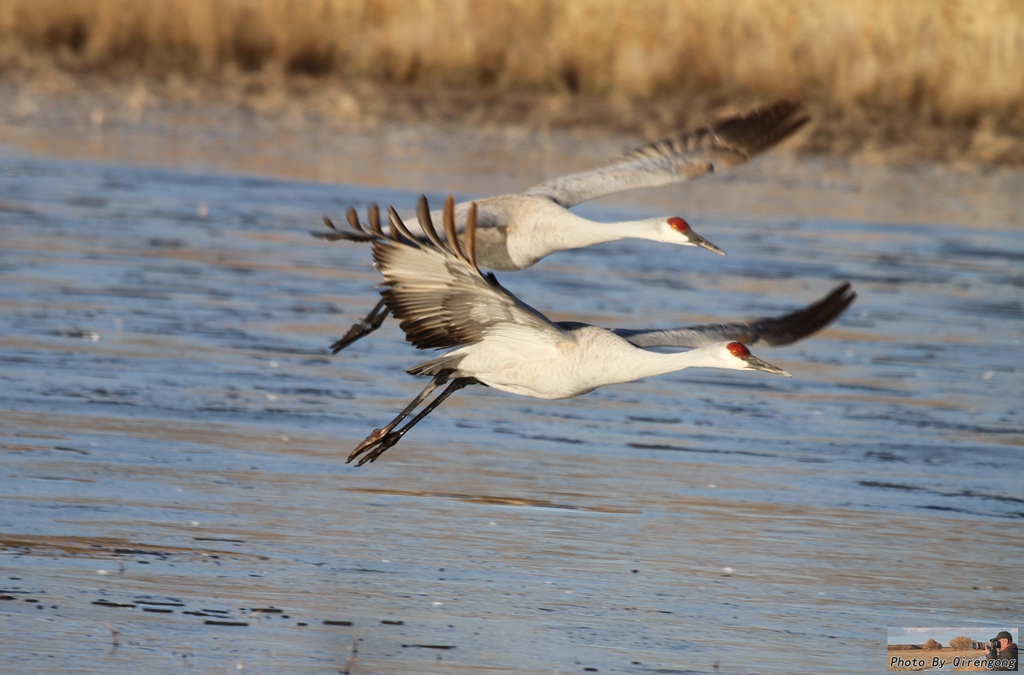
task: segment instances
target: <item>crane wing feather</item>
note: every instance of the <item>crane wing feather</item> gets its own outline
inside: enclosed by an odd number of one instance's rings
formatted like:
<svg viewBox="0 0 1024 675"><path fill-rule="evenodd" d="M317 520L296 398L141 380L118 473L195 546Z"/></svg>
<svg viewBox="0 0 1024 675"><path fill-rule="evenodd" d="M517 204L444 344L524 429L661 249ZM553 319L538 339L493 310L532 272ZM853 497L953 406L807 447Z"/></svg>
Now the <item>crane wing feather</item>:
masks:
<svg viewBox="0 0 1024 675"><path fill-rule="evenodd" d="M792 135L809 120L808 116L799 114L801 104L784 100L742 115L733 116L712 125L642 145L602 167L553 179L528 189L525 194L547 197L567 208L598 197L627 190L659 186L693 180L707 173L738 166Z"/></svg>
<svg viewBox="0 0 1024 675"><path fill-rule="evenodd" d="M472 237L467 236L461 246L456 242L402 241L381 237L373 241L373 254L376 267L386 279L381 294L388 308L398 320L410 343L421 349L455 347L480 342L488 332L512 326L526 327L535 333L537 340L564 340L565 332L541 314L501 286L492 273L484 274L473 264ZM453 205L450 200L446 208L451 209Z"/></svg>
<svg viewBox="0 0 1024 675"><path fill-rule="evenodd" d="M846 282L838 286L826 296L803 308L781 316L761 318L743 322L698 325L680 328L639 330L617 329L613 332L638 347L645 348L668 347L693 348L719 342L741 342L749 346L760 344L775 346L790 344L813 334L830 324L844 312L857 297L850 284Z"/></svg>

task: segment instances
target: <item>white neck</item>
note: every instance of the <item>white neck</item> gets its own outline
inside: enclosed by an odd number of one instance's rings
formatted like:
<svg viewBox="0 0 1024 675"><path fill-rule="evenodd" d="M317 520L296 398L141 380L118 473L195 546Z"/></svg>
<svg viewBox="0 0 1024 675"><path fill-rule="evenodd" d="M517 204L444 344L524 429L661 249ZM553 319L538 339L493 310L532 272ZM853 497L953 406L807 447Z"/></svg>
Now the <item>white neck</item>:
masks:
<svg viewBox="0 0 1024 675"><path fill-rule="evenodd" d="M558 211L533 220L530 226L513 228L508 241L509 254L521 269L532 265L544 257L553 253L629 238L660 240L659 227L660 219L652 219L606 223L585 219L559 207Z"/></svg>
<svg viewBox="0 0 1024 675"><path fill-rule="evenodd" d="M664 222L664 218L652 218L640 220L611 222L595 221L580 217L569 211L565 211L554 225L558 231L550 233L553 239L564 241L565 248L579 248L629 238L663 241L664 237L659 228Z"/></svg>
<svg viewBox="0 0 1024 675"><path fill-rule="evenodd" d="M709 345L683 352L661 353L639 349L602 329L591 327L578 331L578 350L573 354L578 357L571 366L576 375L576 386L584 392L606 385L623 383L674 372L693 367L711 367L729 369L745 369L745 363L729 354L723 343ZM583 392L577 391L573 396Z"/></svg>

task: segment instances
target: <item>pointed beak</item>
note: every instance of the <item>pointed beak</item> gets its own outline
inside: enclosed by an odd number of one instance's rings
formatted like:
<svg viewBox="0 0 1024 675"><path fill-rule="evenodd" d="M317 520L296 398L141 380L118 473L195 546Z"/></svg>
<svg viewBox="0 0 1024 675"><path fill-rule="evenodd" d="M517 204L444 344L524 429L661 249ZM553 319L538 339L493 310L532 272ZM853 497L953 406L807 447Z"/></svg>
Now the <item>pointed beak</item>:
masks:
<svg viewBox="0 0 1024 675"><path fill-rule="evenodd" d="M745 359L749 366L754 369L763 371L788 377L793 377L793 375L783 370L764 361L753 355L749 355Z"/></svg>
<svg viewBox="0 0 1024 675"><path fill-rule="evenodd" d="M691 229L689 233L690 241L693 245L697 246L723 256L727 255L725 251L712 243L705 238L695 232Z"/></svg>

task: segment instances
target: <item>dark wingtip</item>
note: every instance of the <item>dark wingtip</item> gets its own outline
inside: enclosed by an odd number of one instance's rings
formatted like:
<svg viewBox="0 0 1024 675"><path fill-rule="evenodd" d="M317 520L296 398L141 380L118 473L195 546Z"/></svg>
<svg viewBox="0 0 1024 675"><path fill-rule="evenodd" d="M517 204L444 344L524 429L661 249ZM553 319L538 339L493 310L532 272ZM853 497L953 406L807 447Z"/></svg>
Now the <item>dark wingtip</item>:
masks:
<svg viewBox="0 0 1024 675"><path fill-rule="evenodd" d="M346 231L340 230L329 216L323 215L322 220L329 231L325 232L321 231L310 231L309 234L313 237L327 241L351 241L364 242L371 241L375 238L363 228L354 209L349 208L346 214L347 221L353 231Z"/></svg>
<svg viewBox="0 0 1024 675"><path fill-rule="evenodd" d="M747 113L734 116L721 121L713 126L714 133L721 139L742 149L751 156L762 152L788 138L810 121L810 115L797 115L804 108L801 102L786 99L782 99L766 106L757 108Z"/></svg>
<svg viewBox="0 0 1024 675"><path fill-rule="evenodd" d="M815 334L829 325L845 312L858 296L848 280L835 288L829 294L809 306L780 317L774 317L757 320L750 323L751 330L757 335L758 341L771 346L780 346L790 344Z"/></svg>
<svg viewBox="0 0 1024 675"><path fill-rule="evenodd" d="M364 234L344 232L339 230L333 231L309 231L310 235L315 238L330 242L337 241L369 242L374 240L374 237L368 234Z"/></svg>

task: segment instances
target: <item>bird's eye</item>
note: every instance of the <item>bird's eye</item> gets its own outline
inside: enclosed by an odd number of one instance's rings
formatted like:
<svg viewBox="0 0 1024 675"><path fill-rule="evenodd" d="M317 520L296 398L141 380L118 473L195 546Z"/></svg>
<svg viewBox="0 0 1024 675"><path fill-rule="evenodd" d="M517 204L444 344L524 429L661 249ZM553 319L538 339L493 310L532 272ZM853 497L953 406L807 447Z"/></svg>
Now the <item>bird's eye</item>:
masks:
<svg viewBox="0 0 1024 675"><path fill-rule="evenodd" d="M675 230L682 233L688 233L691 229L688 223L683 219L679 217L672 217L668 219L669 225Z"/></svg>
<svg viewBox="0 0 1024 675"><path fill-rule="evenodd" d="M728 351L734 356L741 358L745 358L750 356L749 349L741 343L734 342L728 344L727 347Z"/></svg>

